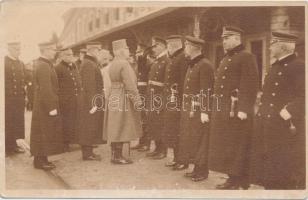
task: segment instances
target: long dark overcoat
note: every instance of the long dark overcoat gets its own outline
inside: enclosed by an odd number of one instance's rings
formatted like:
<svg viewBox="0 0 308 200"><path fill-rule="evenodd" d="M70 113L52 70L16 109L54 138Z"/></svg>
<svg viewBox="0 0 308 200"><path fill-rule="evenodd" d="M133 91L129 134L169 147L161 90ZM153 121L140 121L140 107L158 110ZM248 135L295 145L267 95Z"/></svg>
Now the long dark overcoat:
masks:
<svg viewBox="0 0 308 200"><path fill-rule="evenodd" d="M84 145L89 145L107 143L104 141L102 141L103 135L103 127L104 107L103 98L104 100L103 93L103 82L102 75L98 66L97 60L93 57L86 54L80 67L80 73L83 87L84 91L84 102L82 108L82 112L83 120L79 122L79 144ZM95 113L91 114L89 112L95 104L99 108Z"/></svg>
<svg viewBox="0 0 308 200"><path fill-rule="evenodd" d="M146 96L148 114L147 115L147 129L149 136L152 140L162 140L162 132L164 124L163 113L164 104L163 97L164 80L165 74L165 69L167 65L169 65L170 61L166 54L155 59L151 67L149 74L149 83L147 89L147 98ZM161 99L156 101L155 99Z"/></svg>
<svg viewBox="0 0 308 200"><path fill-rule="evenodd" d="M268 188L275 187L275 189L305 189L305 166L306 161L305 150L305 67L304 62L298 59L295 54L291 55L274 63L271 67L265 79L263 87L263 93L260 104L259 110L256 116L255 123L255 129L252 141L253 143L251 151L252 157L250 170L251 174L251 182L264 185ZM291 120L285 121L279 114L284 107L292 115ZM296 128L296 134L290 131L291 122Z"/></svg>
<svg viewBox="0 0 308 200"><path fill-rule="evenodd" d="M70 64L66 63L67 62L61 61L55 68L57 74L59 85L59 99L60 111L62 115L63 125L63 138L65 143L78 143L78 131L79 133L78 127L79 123L85 119L80 115L82 114L81 109L83 104L84 98L83 93L83 89L79 72L75 64L74 63Z"/></svg>
<svg viewBox="0 0 308 200"><path fill-rule="evenodd" d="M34 68L34 72L33 81L35 90L34 93L34 98L32 118L31 127L30 150L32 155L37 156L46 156L61 153L63 152L62 124L61 114L59 108L58 90L59 90L58 82L57 77L53 64L48 60L41 57L35 61ZM55 117L48 114L51 111L57 109L58 113Z"/></svg>
<svg viewBox="0 0 308 200"><path fill-rule="evenodd" d="M163 139L166 146L171 148L175 148L178 144L180 126L179 125L180 121L180 117L181 111L180 113L183 90L183 85L185 76L182 76L182 74L186 74L187 64L187 60L184 53L183 49L180 49L173 54L169 56L170 60L170 64L166 66L165 75L164 88L163 95L165 103L164 116ZM172 97L171 88L176 89L176 94L173 95L176 97L175 101L171 101L171 95Z"/></svg>
<svg viewBox="0 0 308 200"><path fill-rule="evenodd" d="M254 106L258 89L259 80L257 66L255 58L251 53L245 51L243 46L239 45L225 55L222 60L215 74L214 95L212 110L209 153L209 170L217 171L234 176L243 176L248 174L248 159L249 143L252 130L252 120L254 112ZM230 117L231 105L231 95L238 97L238 100L234 107L235 117ZM246 113L248 117L246 120L241 120L237 117L238 111Z"/></svg>
<svg viewBox="0 0 308 200"><path fill-rule="evenodd" d="M179 147L177 162L184 164L194 163L196 155L200 146L203 137L207 140L209 133L209 123L201 123L201 113L205 113L210 115L210 102L208 102L209 97L205 96L210 93L212 90L214 82L214 70L212 65L203 55L199 55L190 61L187 71L184 83L183 92L183 104L181 114L180 126ZM194 105L192 108L192 102ZM190 113L193 112L193 115Z"/></svg>
<svg viewBox="0 0 308 200"><path fill-rule="evenodd" d="M17 139L24 139L25 135L25 124L24 120L25 120L24 116L25 104L25 79L24 81L25 71L24 64L19 60L14 60L7 56L5 58L5 140L7 145L14 144Z"/></svg>

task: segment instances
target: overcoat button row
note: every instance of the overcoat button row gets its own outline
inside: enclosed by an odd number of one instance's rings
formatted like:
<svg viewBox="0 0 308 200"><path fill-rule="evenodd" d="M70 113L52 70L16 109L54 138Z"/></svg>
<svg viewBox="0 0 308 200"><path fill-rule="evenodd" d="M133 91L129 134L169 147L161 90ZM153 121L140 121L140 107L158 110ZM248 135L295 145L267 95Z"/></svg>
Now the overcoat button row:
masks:
<svg viewBox="0 0 308 200"><path fill-rule="evenodd" d="M277 86L280 84L277 82L274 84Z"/></svg>

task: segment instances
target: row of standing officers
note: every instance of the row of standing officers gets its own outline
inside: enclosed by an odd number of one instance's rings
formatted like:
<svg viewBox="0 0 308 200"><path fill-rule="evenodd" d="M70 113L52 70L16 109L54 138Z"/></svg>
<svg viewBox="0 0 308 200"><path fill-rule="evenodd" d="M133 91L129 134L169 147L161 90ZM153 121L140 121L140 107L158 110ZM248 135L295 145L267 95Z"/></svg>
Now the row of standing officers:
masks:
<svg viewBox="0 0 308 200"><path fill-rule="evenodd" d="M132 148L141 151L149 151L151 140L155 142L155 149L145 155L154 159L162 159L166 157L168 147L173 149L174 160L165 164L175 170L187 169L189 164L194 164L194 170L184 175L194 181L206 180L210 170L221 172L230 176L225 183L217 185L217 189L248 189L250 183L262 184L266 189L300 189L305 187L305 131L304 105L305 97L304 76L305 68L303 62L298 60L294 51L297 37L290 34L276 32L272 33L271 54L276 60L267 73L261 94L260 105L254 106L259 88L259 77L255 57L245 49L241 42L243 31L237 27L225 26L222 33L223 45L226 52L216 71L212 65L203 55L204 40L189 36L172 35L167 38L153 37L152 46L146 47L140 44L136 52L137 78L132 67L133 62L129 62L129 52L125 40L113 41L114 60L109 64L108 56L100 56L100 44L94 43L87 44L87 52L82 61L74 63L71 49L62 49L62 60L55 68L52 62L55 52L55 45L51 43L40 43L41 57L35 61L33 81L35 90L31 131L31 152L34 157L35 168L51 169L56 166L47 160L48 155L62 153L69 143L79 143L82 147L83 160L99 160L100 156L94 153L95 145L111 142L112 153L111 162L118 164L129 164L133 162L122 155L123 144L140 137L139 144ZM23 97L23 64L18 59L18 53L14 56L14 48L18 52L19 44L11 43L9 47L10 56L5 58L6 108L6 151L22 152L14 140L24 137ZM115 95L120 96L121 109L127 102L122 99L128 97L124 94L130 94L128 106L129 111L112 110L108 105L111 101L110 96ZM142 99L145 99L145 108L139 113L132 105L142 106ZM13 121L21 125L11 127ZM143 132L141 137L141 124Z"/></svg>

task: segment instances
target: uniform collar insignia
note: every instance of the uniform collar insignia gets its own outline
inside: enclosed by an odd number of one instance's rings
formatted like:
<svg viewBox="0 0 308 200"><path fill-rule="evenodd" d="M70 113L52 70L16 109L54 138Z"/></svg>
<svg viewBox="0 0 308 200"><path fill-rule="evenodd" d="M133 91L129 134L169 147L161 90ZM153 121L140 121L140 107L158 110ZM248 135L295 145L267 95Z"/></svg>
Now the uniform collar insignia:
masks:
<svg viewBox="0 0 308 200"><path fill-rule="evenodd" d="M166 49L165 51L164 51L157 56L156 59L156 60L160 60L159 59L166 56L168 52L167 51Z"/></svg>
<svg viewBox="0 0 308 200"><path fill-rule="evenodd" d="M204 58L203 54L201 54L197 56L191 60L190 59L189 66L190 67L191 67L198 62L203 58Z"/></svg>
<svg viewBox="0 0 308 200"><path fill-rule="evenodd" d="M295 53L294 53L292 54L291 54L281 59L277 60L277 63L287 63L296 58L297 57Z"/></svg>
<svg viewBox="0 0 308 200"><path fill-rule="evenodd" d="M239 45L228 51L227 51L226 55L233 56L234 54L239 52L245 49L245 47L241 44Z"/></svg>
<svg viewBox="0 0 308 200"><path fill-rule="evenodd" d="M43 57L39 57L39 61L40 60L53 66L53 65L52 61L48 60L48 59Z"/></svg>
<svg viewBox="0 0 308 200"><path fill-rule="evenodd" d="M177 56L185 50L182 48L177 50L173 53L173 54L168 57L173 58Z"/></svg>

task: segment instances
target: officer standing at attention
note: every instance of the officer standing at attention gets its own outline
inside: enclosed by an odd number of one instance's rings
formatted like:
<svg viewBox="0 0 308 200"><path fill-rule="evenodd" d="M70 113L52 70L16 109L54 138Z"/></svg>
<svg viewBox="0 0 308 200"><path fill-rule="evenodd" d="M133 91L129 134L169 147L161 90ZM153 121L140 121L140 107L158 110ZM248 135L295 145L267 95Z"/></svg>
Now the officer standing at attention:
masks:
<svg viewBox="0 0 308 200"><path fill-rule="evenodd" d="M150 68L150 64L148 61L148 56L151 51L152 47L148 47L144 44L140 43L137 47L136 53L137 69L137 80L138 78L137 86L139 93L141 96L141 98L145 98L146 96L147 87L148 83L148 76ZM148 151L150 148L150 139L148 134L146 118L146 114L145 110L141 110L142 131L143 133L141 138L139 139L139 143L135 146L131 148L132 150L136 150L140 152Z"/></svg>
<svg viewBox="0 0 308 200"><path fill-rule="evenodd" d="M252 130L252 120L254 112L254 106L258 89L259 81L258 71L255 56L245 50L241 42L243 31L237 27L229 26L225 26L222 33L223 47L226 53L223 58L216 72L213 101L210 136L209 155L209 169L215 171L227 174L229 177L225 183L216 186L217 189L233 189L248 188L248 157L249 142Z"/></svg>
<svg viewBox="0 0 308 200"><path fill-rule="evenodd" d="M179 134L180 129L179 126L180 120L181 106L184 77L182 74L185 73L186 75L187 64L185 55L184 51L183 36L179 35L171 35L166 38L167 43L168 53L170 61L170 64L166 66L164 86L164 92L163 96L166 103L164 114L163 140L166 147L173 149L173 160L166 163L166 167L174 167L177 163L178 146Z"/></svg>
<svg viewBox="0 0 308 200"><path fill-rule="evenodd" d="M62 153L64 149L63 148L62 121L59 106L59 98L58 94L59 88L57 75L54 68L53 61L56 51L56 43L48 42L39 44L41 56L34 62L34 74L33 78L34 88L34 98L30 138L30 151L34 158L34 167L38 169L50 170L56 167L54 164L48 161L48 156L51 155Z"/></svg>
<svg viewBox="0 0 308 200"><path fill-rule="evenodd" d="M25 103L25 67L23 63L19 59L21 46L19 42L11 42L7 44L8 46L8 54L5 58L5 150L6 156L16 153L25 153L24 149L18 146L16 142L17 139L24 139L25 135L25 121L24 117Z"/></svg>
<svg viewBox="0 0 308 200"><path fill-rule="evenodd" d="M101 156L97 154L93 151L95 145L106 143L106 142L102 140L103 136L103 119L104 115L103 110L103 81L100 69L98 63L99 50L101 49L101 44L98 42L89 42L86 46L87 50L87 54L85 55L80 68L80 74L82 83L84 90L84 103L82 109L82 113L84 117L84 121L80 123L79 143L82 147L82 154L83 160L94 161L101 161Z"/></svg>
<svg viewBox="0 0 308 200"><path fill-rule="evenodd" d="M62 115L63 125L63 138L65 151L69 151L70 144L78 144L78 125L80 121L78 121L81 116L81 110L83 102L83 90L81 82L81 78L77 67L74 62L73 51L69 49L62 49L60 53L61 58L61 62L54 68L57 74L59 85L59 99L60 111Z"/></svg>
<svg viewBox="0 0 308 200"><path fill-rule="evenodd" d="M155 141L155 150L151 152L147 153L147 156L155 159L162 159L166 157L167 150L164 144L162 139L163 123L164 122L163 117L164 102L163 101L163 92L164 86L165 70L166 66L170 63L169 59L167 56L167 45L166 41L162 38L158 37L153 37L153 46L152 50L155 55L155 59L151 67L149 74L149 78L147 92L147 104L148 108L147 122L149 137Z"/></svg>
<svg viewBox="0 0 308 200"><path fill-rule="evenodd" d="M296 56L295 49L297 36L288 33L278 32L272 32L272 40L270 48L272 58L276 60L272 65L266 75L262 91L263 93L259 106L259 110L256 117L256 128L254 134L254 141L258 141L252 150L253 155L260 155L259 159L254 158L251 164L251 181L254 182L259 178L266 189L279 190L292 190L305 189L305 161L305 72L305 63ZM255 168L260 168L262 174L256 173Z"/></svg>
<svg viewBox="0 0 308 200"><path fill-rule="evenodd" d="M188 66L183 89L183 103L181 115L180 127L179 150L177 158L177 165L174 166L174 170L182 170L187 168L189 164L195 162L195 158L203 137L205 137L208 142L210 117L210 108L207 99L209 99L208 94L212 92L214 81L214 69L210 61L206 59L202 53L202 49L205 43L202 39L190 36L186 36L185 49L185 53L189 59ZM195 178L195 173L189 173L184 176ZM207 178L208 170L206 169L202 177ZM195 167L194 171L198 170Z"/></svg>

